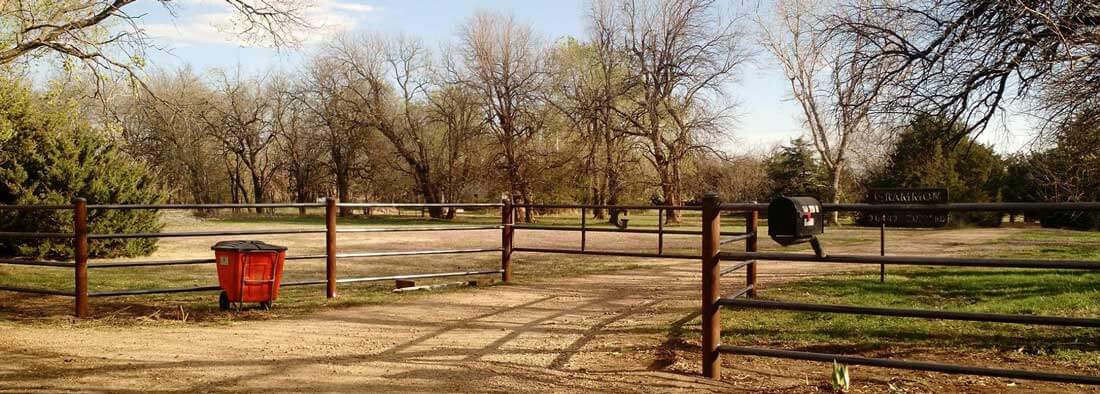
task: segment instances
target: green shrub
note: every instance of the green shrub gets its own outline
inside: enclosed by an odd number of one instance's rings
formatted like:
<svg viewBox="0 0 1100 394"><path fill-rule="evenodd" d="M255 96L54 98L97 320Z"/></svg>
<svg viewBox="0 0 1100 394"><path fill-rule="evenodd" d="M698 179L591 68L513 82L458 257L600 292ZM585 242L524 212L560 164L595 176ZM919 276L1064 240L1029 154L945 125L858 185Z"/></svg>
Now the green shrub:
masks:
<svg viewBox="0 0 1100 394"><path fill-rule="evenodd" d="M90 125L70 103L36 94L17 83L0 80L0 204L68 204L76 197L85 197L89 204L106 203L157 203L164 201L164 194L156 185L149 170L143 165L126 156ZM0 231L37 232L72 232L72 210L0 210ZM89 210L90 233L158 232L162 227L156 212L144 210ZM64 259L72 257L71 239L36 240L0 238L0 254ZM136 256L148 254L156 250L156 239L92 240L89 252L94 257Z"/></svg>

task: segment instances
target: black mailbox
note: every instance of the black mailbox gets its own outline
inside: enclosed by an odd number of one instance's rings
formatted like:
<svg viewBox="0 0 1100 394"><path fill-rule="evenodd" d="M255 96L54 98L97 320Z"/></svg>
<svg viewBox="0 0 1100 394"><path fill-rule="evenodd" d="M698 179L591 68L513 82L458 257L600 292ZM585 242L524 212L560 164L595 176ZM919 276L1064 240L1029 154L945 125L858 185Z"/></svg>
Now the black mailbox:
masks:
<svg viewBox="0 0 1100 394"><path fill-rule="evenodd" d="M783 246L812 241L815 235L824 233L824 215L822 207L819 201L812 197L791 197L781 196L772 201L768 208L768 216L769 236L778 243Z"/></svg>

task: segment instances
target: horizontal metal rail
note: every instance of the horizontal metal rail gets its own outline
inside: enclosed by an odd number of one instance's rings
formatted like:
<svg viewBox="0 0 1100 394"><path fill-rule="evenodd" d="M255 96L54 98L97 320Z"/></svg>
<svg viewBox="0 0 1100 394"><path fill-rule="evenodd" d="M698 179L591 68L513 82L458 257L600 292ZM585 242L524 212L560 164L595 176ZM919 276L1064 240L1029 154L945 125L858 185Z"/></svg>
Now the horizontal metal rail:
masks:
<svg viewBox="0 0 1100 394"><path fill-rule="evenodd" d="M344 281L344 283L353 282L361 282L380 281L404 279L419 279L439 277L446 277L463 276L478 275L499 274L503 270L489 270L485 271L455 272L448 273L430 274L418 274L400 275L376 277L348 278L337 282ZM297 286L326 284L327 280L308 280L304 281L284 282L281 286Z"/></svg>
<svg viewBox="0 0 1100 394"><path fill-rule="evenodd" d="M465 249L443 250L412 251L355 253L336 254L336 258L355 258L424 255L476 253L483 252L500 252L501 248L486 248L484 249ZM89 264L88 269L103 268L121 268L186 265L209 264L215 263L216 259L203 258L198 259L161 260L157 261L109 262L105 263ZM286 256L285 261L324 259L327 255L316 255ZM71 263L64 267L73 267ZM0 264L4 264L1 259Z"/></svg>
<svg viewBox="0 0 1100 394"><path fill-rule="evenodd" d="M197 292L221 290L221 286L201 286L197 287L173 288L145 289L124 290L112 291L91 292L87 295L90 297L109 297L118 296L141 295L164 294L191 292Z"/></svg>
<svg viewBox="0 0 1100 394"><path fill-rule="evenodd" d="M400 275L371 277L351 278L338 279L336 283L351 283L408 279L419 279L445 277L482 275L499 274L504 271L500 269L494 269L490 270L437 273Z"/></svg>
<svg viewBox="0 0 1100 394"><path fill-rule="evenodd" d="M680 259L701 259L700 255L676 254L664 253L664 254L633 252L603 251L566 249L546 248L517 248L512 249L513 252L524 252L539 253L562 254L595 255L609 256L630 257L655 258Z"/></svg>
<svg viewBox="0 0 1100 394"><path fill-rule="evenodd" d="M75 234L71 233L37 232L0 232L0 238L10 238L33 239L44 239L63 238L72 239Z"/></svg>
<svg viewBox="0 0 1100 394"><path fill-rule="evenodd" d="M289 287L310 285L327 284L327 280L322 279L320 280L306 280L298 281L282 282L280 287Z"/></svg>
<svg viewBox="0 0 1100 394"><path fill-rule="evenodd" d="M1100 384L1100 376L1075 375L1032 371L988 368L915 361L872 358L833 354L725 345L721 345L717 347L720 353L735 354L824 362L836 362L844 364L947 373L952 374L964 374L1017 379L1096 385Z"/></svg>
<svg viewBox="0 0 1100 394"><path fill-rule="evenodd" d="M91 210L98 209L123 210L135 210L139 209L154 210L195 209L236 209L259 208L296 208L325 207L324 203L231 203L227 204L91 204L87 205L87 209Z"/></svg>
<svg viewBox="0 0 1100 394"><path fill-rule="evenodd" d="M1100 210L1100 202L1002 202L998 203L960 203L938 204L879 204L857 203L822 203L824 211L853 212L863 212L906 211L910 212L979 211L1007 212L1012 211L1091 211ZM768 209L768 203L727 203L720 206L724 210L751 210L762 211Z"/></svg>
<svg viewBox="0 0 1100 394"><path fill-rule="evenodd" d="M304 234L323 234L327 231L323 229L290 229L286 230L256 230L234 231L212 231L190 232L141 233L126 233L104 234L89 234L88 239L117 239L140 238L160 238L183 237L201 237L216 236L239 235L281 235Z"/></svg>
<svg viewBox="0 0 1100 394"><path fill-rule="evenodd" d="M338 228L334 231L338 233L370 233L393 232L439 231L456 231L479 230L483 230L502 229L501 225L464 226L463 226L455 225L457 226L437 226L429 227L419 226L401 227L379 228Z"/></svg>
<svg viewBox="0 0 1100 394"><path fill-rule="evenodd" d="M767 209L769 204L768 203L746 202L739 203L726 203L719 206L720 210L727 211L733 210L734 211L763 211Z"/></svg>
<svg viewBox="0 0 1100 394"><path fill-rule="evenodd" d="M679 235L702 235L701 231L667 229L663 230L655 229L624 229L605 227L601 227L557 226L525 225L513 225L514 229L555 231L590 232L603 232L626 233L654 234ZM738 236L746 235L744 233L732 232L723 232L721 235Z"/></svg>
<svg viewBox="0 0 1100 394"><path fill-rule="evenodd" d="M139 267L162 266L188 265L203 264L211 264L216 262L216 259L205 258L200 259L186 259L168 260L146 261L127 261L117 262L91 263L88 266L89 269L105 268L120 268Z"/></svg>
<svg viewBox="0 0 1100 394"><path fill-rule="evenodd" d="M729 243L748 240L749 239L756 235L754 231L749 233L738 234L722 240L720 240L719 244L724 245Z"/></svg>
<svg viewBox="0 0 1100 394"><path fill-rule="evenodd" d="M723 302L726 301L733 301L738 298L743 296L753 290L755 286L750 284L746 287L740 290L725 297L719 299L716 303L718 305L724 305Z"/></svg>
<svg viewBox="0 0 1100 394"><path fill-rule="evenodd" d="M1060 260L995 259L985 258L971 258L908 256L851 255L839 254L831 254L821 258L811 254L768 252L721 252L721 259L742 260L748 259L805 262L846 263L870 264L974 267L1011 268L1068 269L1100 270L1100 261Z"/></svg>
<svg viewBox="0 0 1100 394"><path fill-rule="evenodd" d="M337 258L380 257L391 256L416 255L449 254L474 253L481 252L491 252L500 251L500 248L488 248L484 249L431 250L427 251L393 252L349 253L336 255ZM124 262L110 263L90 264L88 268L115 268L157 266L185 265L215 263L215 259L184 259L180 260L170 260L139 262ZM286 256L285 261L310 260L323 259L327 257L325 254L313 255Z"/></svg>
<svg viewBox="0 0 1100 394"><path fill-rule="evenodd" d="M745 261L737 263L729 267L724 268L720 271L719 276L724 276L732 272L736 271L756 262L751 260L749 261Z"/></svg>
<svg viewBox="0 0 1100 394"><path fill-rule="evenodd" d="M1100 327L1100 319L1029 315L1019 315L984 313L908 309L819 304L741 299L743 300L723 299L716 302L720 305L724 306L793 311L833 313L897 317L907 317L984 322L1010 323L1078 327Z"/></svg>
<svg viewBox="0 0 1100 394"><path fill-rule="evenodd" d="M0 286L0 290L5 291L36 294L62 296L73 297L75 296L74 292L69 292L46 289L27 288L11 286Z"/></svg>
<svg viewBox="0 0 1100 394"><path fill-rule="evenodd" d="M337 254L335 258L357 258L380 257L405 256L430 255L447 254L463 254L470 253L497 252L501 251L501 248L478 248L476 249L463 249L441 250L406 251L382 252L373 252L355 253Z"/></svg>
<svg viewBox="0 0 1100 394"><path fill-rule="evenodd" d="M52 267L71 268L75 267L75 263L71 262L57 261L33 260L2 258L0 261L0 265L11 265L34 266Z"/></svg>
<svg viewBox="0 0 1100 394"><path fill-rule="evenodd" d="M503 270L496 269L492 270L452 272L441 273L415 274L369 277L337 279L337 283L351 283L407 279L418 279L442 277L467 276L498 274ZM213 291L221 290L221 286L199 286L197 287L149 289L124 290L95 292L89 293L89 297L104 297L179 293ZM285 281L279 285L283 287L326 284L326 280ZM8 290L5 288L0 286L0 290ZM60 295L67 295L72 296L72 294L56 294Z"/></svg>
<svg viewBox="0 0 1100 394"><path fill-rule="evenodd" d="M286 256L284 260L286 261L303 260L325 259L328 255L321 254L319 255L308 255L290 256Z"/></svg>
<svg viewBox="0 0 1100 394"><path fill-rule="evenodd" d="M1087 211L1100 210L1100 202L1081 202L1073 203L1063 202L1041 203L1019 203L1003 202L1001 203L966 203L932 204L925 205L919 204L875 204L859 203L837 204L823 204L826 211L849 211L872 212L895 211L914 211L918 212L941 211L1031 211Z"/></svg>
<svg viewBox="0 0 1100 394"><path fill-rule="evenodd" d="M73 209L74 205L50 205L46 204L32 205L12 205L0 204L0 210L58 210Z"/></svg>
<svg viewBox="0 0 1100 394"><path fill-rule="evenodd" d="M417 208L440 207L467 208L498 208L504 205L501 203L341 203L337 202L337 207L368 208Z"/></svg>
<svg viewBox="0 0 1100 394"><path fill-rule="evenodd" d="M823 208L828 211L999 211L1099 210L1100 202L1002 202L996 203L907 204L824 203ZM241 203L239 204L89 204L87 209L154 209L158 210L179 209L284 208L325 207L324 203ZM514 207L527 208L545 208L549 209L584 208L646 210L701 210L701 206L633 205L537 204L515 204ZM501 203L337 203L343 207L499 207ZM0 210L57 210L72 209L73 205L0 205ZM762 210L767 209L768 203L727 203L720 206L721 210Z"/></svg>
<svg viewBox="0 0 1100 394"><path fill-rule="evenodd" d="M703 208L700 206L682 206L660 205L605 205L595 204L591 205L579 204L514 204L513 207L522 208L547 209L578 209L582 208L597 209L618 209L641 210L694 210L698 211Z"/></svg>

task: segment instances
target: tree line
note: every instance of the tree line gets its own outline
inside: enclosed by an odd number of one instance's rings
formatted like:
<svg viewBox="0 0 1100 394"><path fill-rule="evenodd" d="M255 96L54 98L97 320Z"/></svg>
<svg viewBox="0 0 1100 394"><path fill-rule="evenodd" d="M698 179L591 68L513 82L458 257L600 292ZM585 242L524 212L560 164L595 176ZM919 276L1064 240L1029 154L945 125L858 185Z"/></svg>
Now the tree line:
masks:
<svg viewBox="0 0 1100 394"><path fill-rule="evenodd" d="M638 199L676 205L696 197L684 187L709 160L726 158L715 147L727 133L732 112L724 94L738 66L748 58L736 19L726 17L718 0L696 0L676 2L591 2L587 37L548 41L510 15L478 11L458 28L458 40L436 51L409 35L345 34L315 50L301 69L250 76L222 71L200 76L188 69L154 73L137 94L119 94L110 98L105 120L118 125L116 136L130 153L153 167L178 201L264 202L283 199L306 201L331 194L343 200L418 201L429 203L499 199L502 190L525 202L571 200L603 205ZM432 218L454 214L433 207Z"/></svg>
<svg viewBox="0 0 1100 394"><path fill-rule="evenodd" d="M509 15L479 11L457 27L455 40L435 49L408 35L344 34L314 49L300 68L252 75L223 71L160 70L144 65L148 39L127 9L140 0L105 2L0 2L0 66L59 57L69 86L89 98L82 114L128 155L149 166L174 201L213 202L309 201L332 194L344 200L421 201L496 200L501 192L527 202L574 201L602 204L629 202L683 204L707 190L719 190L731 200L764 200L778 193L811 192L826 201L858 201L864 187L887 185L965 187L952 195L976 199L1095 200L1087 175L1098 117L1096 109L1097 5L1090 2L985 2L934 0L908 2L775 0L757 8L725 9L729 4L713 0L629 1L594 0L586 4L585 34L551 41ZM740 69L750 58L775 67L785 76L806 136L770 152L729 154L719 148L730 136L735 109L728 98ZM295 28L309 28L306 3L226 0L240 21L230 28L244 38L279 45L295 41ZM975 141L1011 104L1042 117L1033 152L1002 158ZM1004 189L968 177L998 178L997 171L974 171L975 166L1002 169ZM100 26L120 21L116 34L103 36ZM454 212L434 208L432 217L447 217Z"/></svg>

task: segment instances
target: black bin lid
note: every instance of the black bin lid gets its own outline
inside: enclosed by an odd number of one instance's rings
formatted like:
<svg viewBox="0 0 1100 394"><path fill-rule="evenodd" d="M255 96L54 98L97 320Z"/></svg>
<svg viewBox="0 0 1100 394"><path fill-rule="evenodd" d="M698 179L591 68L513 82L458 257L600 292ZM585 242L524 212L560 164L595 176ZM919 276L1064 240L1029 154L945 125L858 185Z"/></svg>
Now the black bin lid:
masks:
<svg viewBox="0 0 1100 394"><path fill-rule="evenodd" d="M221 241L212 246L211 250L228 250L241 252L256 251L283 251L287 250L287 247L265 243L266 242L255 240L228 240L226 241Z"/></svg>

